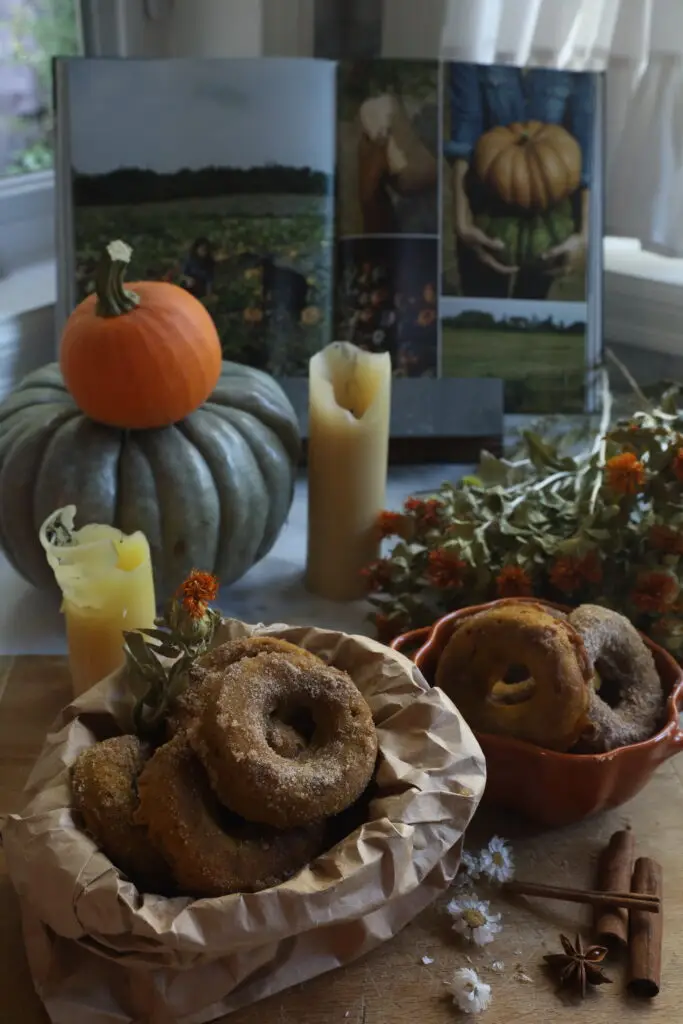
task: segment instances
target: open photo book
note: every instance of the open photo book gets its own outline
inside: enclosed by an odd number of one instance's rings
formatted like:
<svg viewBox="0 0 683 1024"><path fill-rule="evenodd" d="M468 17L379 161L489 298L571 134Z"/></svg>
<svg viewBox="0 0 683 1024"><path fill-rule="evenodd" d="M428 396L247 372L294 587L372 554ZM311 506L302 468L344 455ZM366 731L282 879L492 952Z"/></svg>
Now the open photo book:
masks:
<svg viewBox="0 0 683 1024"><path fill-rule="evenodd" d="M95 270L105 245L119 237L133 248L129 279L163 279L180 285L204 303L217 324L226 358L250 364L285 379L306 379L310 356L334 339L348 340L370 351L389 351L396 378L466 379L469 400L496 381L509 414L577 413L593 406L592 372L601 356L601 273L602 81L599 75L545 69L403 60L330 61L307 59L74 59L56 60L60 317L95 289Z"/></svg>

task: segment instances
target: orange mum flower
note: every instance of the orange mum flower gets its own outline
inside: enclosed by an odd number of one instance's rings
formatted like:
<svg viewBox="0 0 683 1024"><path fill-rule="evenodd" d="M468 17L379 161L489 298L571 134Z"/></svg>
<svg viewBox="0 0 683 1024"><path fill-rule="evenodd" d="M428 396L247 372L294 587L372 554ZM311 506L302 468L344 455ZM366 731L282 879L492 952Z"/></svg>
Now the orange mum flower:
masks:
<svg viewBox="0 0 683 1024"><path fill-rule="evenodd" d="M683 483L683 448L678 448L671 465L672 471L679 482Z"/></svg>
<svg viewBox="0 0 683 1024"><path fill-rule="evenodd" d="M407 513L413 513L421 525L425 527L438 525L443 507L443 502L438 499L429 499L425 500L412 497L406 500L404 504L404 508Z"/></svg>
<svg viewBox="0 0 683 1024"><path fill-rule="evenodd" d="M607 479L609 486L615 493L625 495L634 495L640 491L645 481L645 467L633 452L624 452L608 460L606 464Z"/></svg>
<svg viewBox="0 0 683 1024"><path fill-rule="evenodd" d="M217 577L207 572L193 569L176 593L176 597L180 599L184 609L191 618L199 620L205 613L209 602L215 600L218 593L219 583Z"/></svg>
<svg viewBox="0 0 683 1024"><path fill-rule="evenodd" d="M570 594L580 589L584 583L599 583L602 579L602 566L596 551L590 551L585 556L578 558L574 556L560 556L555 560L550 573L550 582L557 589L565 593Z"/></svg>
<svg viewBox="0 0 683 1024"><path fill-rule="evenodd" d="M372 562L367 566L361 570L361 575L365 580L369 593L380 591L390 582L392 574L392 567L389 559L379 559Z"/></svg>
<svg viewBox="0 0 683 1024"><path fill-rule="evenodd" d="M678 583L669 573L658 571L652 571L639 574L634 588L631 594L631 601L642 612L653 614L669 610L678 595L679 589Z"/></svg>
<svg viewBox="0 0 683 1024"><path fill-rule="evenodd" d="M498 596L502 598L521 596L528 596L532 594L532 585L531 580L526 571L519 566L514 565L503 566L496 580L496 588Z"/></svg>
<svg viewBox="0 0 683 1024"><path fill-rule="evenodd" d="M669 526L663 525L653 525L650 529L648 536L651 546L656 549L666 554L674 554L678 555L683 554L683 534Z"/></svg>
<svg viewBox="0 0 683 1024"><path fill-rule="evenodd" d="M377 521L377 527L381 538L400 535L401 531L400 527L403 523L404 517L399 513L391 511L383 511L379 513Z"/></svg>
<svg viewBox="0 0 683 1024"><path fill-rule="evenodd" d="M429 562L427 572L430 583L435 587L442 589L462 586L464 573L468 565L452 551L441 549L437 549L429 552Z"/></svg>

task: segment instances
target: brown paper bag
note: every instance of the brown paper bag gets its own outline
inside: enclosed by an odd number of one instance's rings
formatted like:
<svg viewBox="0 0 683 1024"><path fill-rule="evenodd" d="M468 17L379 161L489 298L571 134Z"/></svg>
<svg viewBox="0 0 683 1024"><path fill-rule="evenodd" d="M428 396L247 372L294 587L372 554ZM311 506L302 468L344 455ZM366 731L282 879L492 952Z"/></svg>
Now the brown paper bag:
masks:
<svg viewBox="0 0 683 1024"><path fill-rule="evenodd" d="M484 791L486 763L477 742L452 703L439 689L430 689L407 658L369 639L321 629L283 626L251 627L230 619L218 631L216 643L251 634L278 635L320 654L351 675L372 709L379 740L378 794L363 825L289 881L259 893L196 900L141 894L72 822L68 769L80 750L99 739L126 730L132 703L123 671L108 678L70 705L58 720L26 785L28 801L23 813L9 817L3 832L8 869L21 903L26 949L35 986L54 1024L206 1024L240 1007L352 961L393 936L449 885L459 866L460 840Z"/></svg>

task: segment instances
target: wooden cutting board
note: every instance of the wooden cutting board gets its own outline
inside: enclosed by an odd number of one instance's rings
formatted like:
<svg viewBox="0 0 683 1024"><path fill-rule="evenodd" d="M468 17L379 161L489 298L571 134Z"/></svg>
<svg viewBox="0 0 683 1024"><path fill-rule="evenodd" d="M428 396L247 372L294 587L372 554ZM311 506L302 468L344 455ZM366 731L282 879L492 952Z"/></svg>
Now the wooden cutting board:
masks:
<svg viewBox="0 0 683 1024"><path fill-rule="evenodd" d="M560 999L541 966L543 953L559 951L558 933L570 934L590 920L590 910L569 904L498 900L494 903L503 913L504 930L492 945L480 950L465 947L451 931L443 906L433 906L395 938L356 964L321 977L224 1019L232 1024L410 1024L448 1024L459 1017L445 993L445 984L458 966L469 966L466 956L493 990L493 1003L481 1019L489 1024L556 1024L583 1019L591 1024L626 1024L646 1017L668 1023L678 1019L683 1001L683 867L683 758L662 765L647 790L625 807L573 828L543 833L503 815L480 811L468 836L468 847L475 848L495 833L512 840L520 878L586 887L594 883L593 862L613 831L630 823L638 839L639 853L659 859L664 871L665 939L662 994L648 1005L626 996L622 982L623 964L611 961L606 968L616 983L591 992L583 1005L572 998ZM43 657L0 658L0 815L20 810L22 787L51 722L70 697L68 670L63 659ZM48 1019L34 990L23 952L17 901L0 861L0 1020L5 1024L47 1024Z"/></svg>

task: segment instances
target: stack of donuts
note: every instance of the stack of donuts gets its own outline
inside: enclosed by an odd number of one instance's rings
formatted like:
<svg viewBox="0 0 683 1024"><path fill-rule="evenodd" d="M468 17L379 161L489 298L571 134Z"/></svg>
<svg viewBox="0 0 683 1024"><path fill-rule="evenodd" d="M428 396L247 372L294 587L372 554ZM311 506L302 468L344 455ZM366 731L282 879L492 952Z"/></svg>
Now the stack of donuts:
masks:
<svg viewBox="0 0 683 1024"><path fill-rule="evenodd" d="M602 753L650 738L661 723L665 702L661 680L649 648L629 620L608 608L585 604L567 614L533 600L503 600L461 619L440 656L434 681L451 697L471 727L477 732L510 736L552 750L585 754Z"/></svg>
<svg viewBox="0 0 683 1024"><path fill-rule="evenodd" d="M167 740L152 751L131 734L104 740L82 751L71 769L73 801L85 829L112 862L144 891L211 897L238 892L256 892L285 881L319 855L329 841L329 824L359 800L373 777L377 755L377 737L370 709L349 675L302 648L275 637L255 637L227 642L206 655L191 669L189 686L176 701L167 725Z"/></svg>

